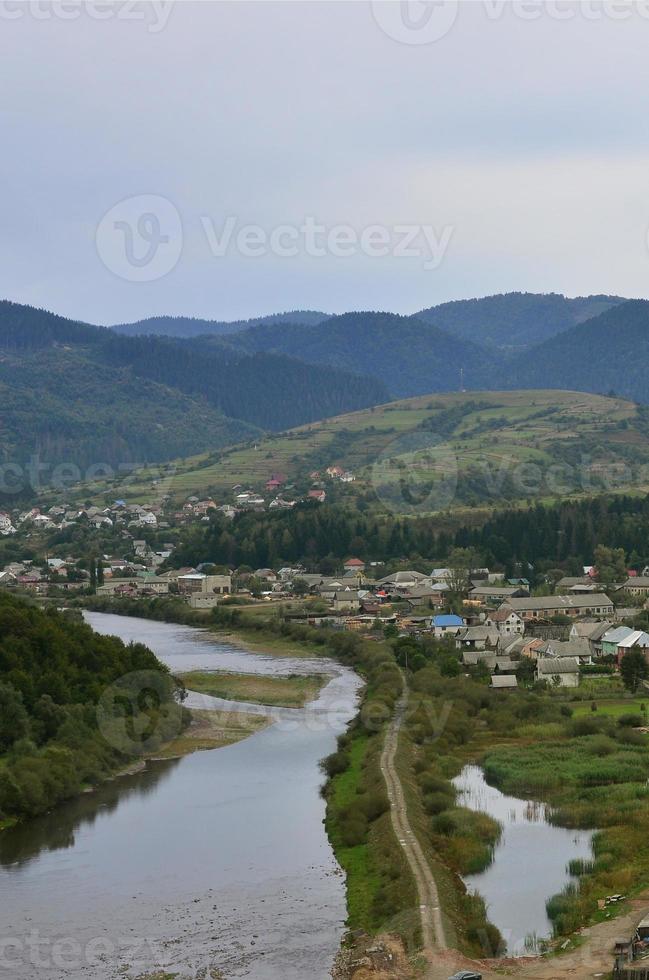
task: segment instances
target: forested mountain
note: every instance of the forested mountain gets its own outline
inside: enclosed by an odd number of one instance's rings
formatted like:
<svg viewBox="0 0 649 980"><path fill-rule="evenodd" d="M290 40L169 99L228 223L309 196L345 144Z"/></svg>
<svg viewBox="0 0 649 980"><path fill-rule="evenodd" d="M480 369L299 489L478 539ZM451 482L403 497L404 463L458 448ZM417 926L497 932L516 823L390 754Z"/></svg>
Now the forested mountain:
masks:
<svg viewBox="0 0 649 980"><path fill-rule="evenodd" d="M170 338L154 337L138 337L128 338L111 335L98 348L96 355L103 363L128 368L135 374L205 399L209 404L228 415L260 427L276 430L334 415L389 400L389 389L375 379L353 375L344 370L309 364L289 356L270 353L248 353L219 346L199 347Z"/></svg>
<svg viewBox="0 0 649 980"><path fill-rule="evenodd" d="M515 292L511 293L445 303L416 313L414 318L434 325L458 338L490 348L506 351L517 350L535 345L623 302L620 297L600 295L572 298L557 294L539 294Z"/></svg>
<svg viewBox="0 0 649 980"><path fill-rule="evenodd" d="M262 429L279 429L389 400L389 392L379 381L305 363L283 355L253 354L216 347L209 351L195 349L180 341L162 337L124 337L103 328L72 321L47 312L7 302L0 302L0 391L3 406L0 436L0 461L22 464L36 453L49 465L71 462L82 468L94 463L107 463L113 466L185 456L252 438Z"/></svg>
<svg viewBox="0 0 649 980"><path fill-rule="evenodd" d="M279 323L290 323L311 326L315 326L328 318L329 314L317 311L308 311L298 310L290 312L274 314L245 320L231 321L217 321L186 317L157 316L132 323L114 325L110 328L118 333L131 336L152 334L160 336L183 337L191 337L205 334L224 335L238 332L257 325L273 325Z"/></svg>
<svg viewBox="0 0 649 980"><path fill-rule="evenodd" d="M79 792L84 784L93 783L139 754L143 747L153 748L178 733L186 722L185 714L175 697L175 684L168 671L144 645L126 645L117 638L97 635L90 627L50 608L46 613L6 593L0 596L0 820L43 813L56 803ZM157 693L158 706L147 711L146 723L138 727L136 714L130 727L124 704L140 712L138 697L144 691ZM135 744L132 732L153 732L151 745ZM115 697L110 698L111 685L115 685ZM102 711L96 708L101 699Z"/></svg>
<svg viewBox="0 0 649 980"><path fill-rule="evenodd" d="M649 404L649 300L630 300L553 338L511 361L511 379L516 379L516 387L534 387L541 382L545 388L562 388L568 386L582 390L604 393L613 392Z"/></svg>
<svg viewBox="0 0 649 980"><path fill-rule="evenodd" d="M90 359L84 349L57 347L47 350L2 353L0 361L0 398L2 402L2 428L0 432L0 462L23 465L35 455L46 465L39 479L47 483L58 465L72 463L83 472L95 464L108 464L113 468L148 461L160 461L246 440L259 434L259 429L239 420L230 419L203 398L193 398L177 390L137 376L128 367L111 367Z"/></svg>
<svg viewBox="0 0 649 980"><path fill-rule="evenodd" d="M466 387L480 385L485 353L472 344L455 338L434 326L420 322L414 318L379 312L356 312L332 317L320 326L302 327L292 324L253 327L220 341L240 350L289 354L308 362L355 370L375 377L384 382L394 397L456 390L460 387L462 368ZM205 347L205 340L201 338L194 342Z"/></svg>

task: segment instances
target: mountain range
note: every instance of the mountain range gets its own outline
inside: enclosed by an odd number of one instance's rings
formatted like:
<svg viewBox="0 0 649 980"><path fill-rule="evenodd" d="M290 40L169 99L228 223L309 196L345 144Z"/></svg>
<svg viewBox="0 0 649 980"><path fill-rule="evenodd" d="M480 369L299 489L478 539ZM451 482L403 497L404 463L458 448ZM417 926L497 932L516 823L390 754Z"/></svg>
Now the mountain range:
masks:
<svg viewBox="0 0 649 980"><path fill-rule="evenodd" d="M100 462L114 466L149 461L162 461L254 438L264 430L279 429L387 401L390 392L377 380L275 354L226 350L204 351L168 337L146 336L125 337L108 329L66 319L48 312L8 302L0 302L0 396L3 405L0 432L0 462L23 465L35 455L49 467L70 462L83 469Z"/></svg>
<svg viewBox="0 0 649 980"><path fill-rule="evenodd" d="M293 311L234 323L164 316L108 328L66 319L50 312L0 301L0 391L3 407L0 435L0 461L23 461L36 454L51 462L73 461L78 465L163 461L257 439L261 431L277 431L374 406L398 398L462 390L567 389L605 394L610 392L649 404L649 301L602 295L570 298L555 294L514 293L442 304L406 317L377 310L332 315L315 311Z"/></svg>

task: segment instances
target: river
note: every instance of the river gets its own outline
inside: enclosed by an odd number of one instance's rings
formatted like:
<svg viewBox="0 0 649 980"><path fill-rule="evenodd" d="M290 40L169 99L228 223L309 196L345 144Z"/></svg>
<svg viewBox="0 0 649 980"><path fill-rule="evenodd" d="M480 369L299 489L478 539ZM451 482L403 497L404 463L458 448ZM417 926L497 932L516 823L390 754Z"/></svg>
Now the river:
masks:
<svg viewBox="0 0 649 980"><path fill-rule="evenodd" d="M546 804L507 796L486 783L482 770L477 766L467 766L453 782L459 791L458 803L471 809L486 812L503 826L502 836L495 850L492 864L483 872L462 878L469 890L478 892L486 901L489 920L498 927L504 938L510 956L538 952L538 940L552 936L552 926L545 909L546 900L561 890L572 879L567 870L568 861L578 858L592 859L592 833L553 826L548 820Z"/></svg>
<svg viewBox="0 0 649 980"><path fill-rule="evenodd" d="M319 761L335 749L335 740L355 714L360 683L352 671L327 660L272 658L221 643L204 630L100 613L86 613L86 620L99 632L146 644L175 671L200 668L271 674L326 673L333 675L315 703L302 710L282 709L271 726L234 745L148 766L142 774L118 778L38 819L0 835L0 978L27 980L124 980L162 969L183 978L250 977L256 980L326 980L343 934L346 914L344 880L325 833ZM202 697L202 707L223 703Z"/></svg>

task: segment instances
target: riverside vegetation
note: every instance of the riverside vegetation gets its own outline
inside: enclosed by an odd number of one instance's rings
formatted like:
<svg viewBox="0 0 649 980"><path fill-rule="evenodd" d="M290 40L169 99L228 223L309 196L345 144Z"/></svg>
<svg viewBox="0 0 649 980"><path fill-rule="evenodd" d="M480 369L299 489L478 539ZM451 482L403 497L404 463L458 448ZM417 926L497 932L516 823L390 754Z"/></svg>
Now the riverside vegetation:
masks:
<svg viewBox="0 0 649 980"><path fill-rule="evenodd" d="M486 815L458 807L452 779L468 761L480 762L488 782L506 793L549 803L549 820L559 826L595 830L592 862L575 862L569 869L574 879L561 894L548 898L547 910L557 936L567 935L598 916L598 900L611 893L630 894L646 886L649 876L649 738L635 727L643 724L643 715L633 701L624 715L590 710L588 714L574 714L567 694L543 689L515 691L506 697L489 689L482 678L444 676L434 650L424 665L412 675L412 706L406 723L420 805L428 816L429 845L458 875L478 872L490 864L501 828ZM479 942L484 956L485 936L492 954L501 946L495 928L471 921L475 913L458 877L456 899L448 904L458 933L471 948Z"/></svg>
<svg viewBox="0 0 649 980"><path fill-rule="evenodd" d="M166 667L143 644L126 645L116 638L98 635L76 617L50 608L45 611L12 596L0 593L0 825L7 826L20 818L35 816L132 763L143 755L140 744L127 733L143 729L154 733L145 741L148 751L162 745L189 725L189 713L179 704L180 692ZM114 699L102 702L102 727L100 731L97 706L106 690L116 683Z"/></svg>
<svg viewBox="0 0 649 980"><path fill-rule="evenodd" d="M649 739L637 729L644 719L641 702L630 699L627 712L593 710L597 695L589 693L588 702L571 705L573 693L538 687L503 693L491 690L483 670L461 667L457 653L449 643L396 637L373 643L355 634L297 624L276 615L254 615L243 606L223 604L206 616L184 608L186 622L255 639L299 646L349 665L366 681L359 713L323 766L328 778L323 790L327 803L327 831L347 877L348 925L373 934L391 930L402 935L413 950L420 941L415 886L392 828L380 761L384 733L402 689L402 669L406 670L411 693L400 746L400 765L413 826L441 883L442 905L459 949L476 956L497 955L503 948L499 932L489 921L482 898L467 893L460 875L475 873L489 866L501 831L497 821L459 805L452 780L469 761L482 764L488 781L507 793L546 802L551 806L550 820L561 826L595 830L593 862L576 862L570 869L574 879L562 894L548 898L548 911L557 936L564 936L597 917L599 899L608 894L637 892L649 881ZM111 610L173 621L178 601L155 599L140 603L121 599ZM605 678L601 690L610 694L610 682Z"/></svg>

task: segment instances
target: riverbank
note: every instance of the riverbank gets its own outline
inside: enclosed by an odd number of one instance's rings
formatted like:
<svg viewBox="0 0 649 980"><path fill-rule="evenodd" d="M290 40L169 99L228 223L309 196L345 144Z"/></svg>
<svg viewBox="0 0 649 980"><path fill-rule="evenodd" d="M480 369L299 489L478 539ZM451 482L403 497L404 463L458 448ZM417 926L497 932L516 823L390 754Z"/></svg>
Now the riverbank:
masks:
<svg viewBox="0 0 649 980"><path fill-rule="evenodd" d="M155 752L146 757L151 760L170 759L179 759L194 752L210 750L234 744L261 730L271 723L271 719L265 716L238 711L229 711L190 709L191 723L182 733Z"/></svg>
<svg viewBox="0 0 649 980"><path fill-rule="evenodd" d="M94 596L72 601L71 605L90 610L189 626L208 631L221 641L251 652L281 658L309 658L329 655L324 648L326 641L319 636L321 632L310 627L287 623L279 616L279 607L261 603L252 606L224 603L209 611L192 610L183 600L172 598L131 599Z"/></svg>
<svg viewBox="0 0 649 980"><path fill-rule="evenodd" d="M186 626L188 618L220 640L272 656L281 648L283 655L328 657L354 669L365 682L359 709L347 732L339 738L336 752L322 763L328 780L322 790L326 803L326 830L337 860L346 875L347 927L376 936L390 931L405 936L409 951L415 950L420 940L420 921L416 888L405 857L392 828L380 759L384 738L403 684L390 645L361 639L353 633L321 629L246 613L246 607L218 606L209 616L201 615L197 622L184 604L153 599L145 601L119 600L114 605L101 599L100 610L174 623L175 607L180 606L180 623Z"/></svg>

